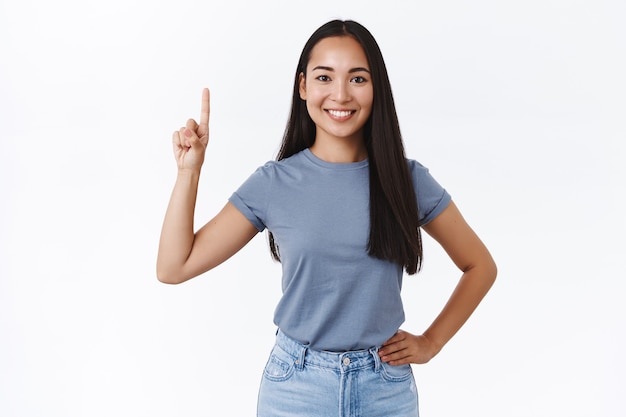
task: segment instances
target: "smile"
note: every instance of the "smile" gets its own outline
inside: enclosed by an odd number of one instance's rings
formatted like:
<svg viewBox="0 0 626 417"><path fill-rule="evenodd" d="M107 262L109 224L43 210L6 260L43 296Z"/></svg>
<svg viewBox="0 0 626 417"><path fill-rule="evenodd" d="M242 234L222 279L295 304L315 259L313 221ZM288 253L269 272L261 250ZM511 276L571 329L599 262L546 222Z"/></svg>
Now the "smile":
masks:
<svg viewBox="0 0 626 417"><path fill-rule="evenodd" d="M342 119L347 118L357 111L351 110L332 110L328 109L330 110L325 110L334 118Z"/></svg>

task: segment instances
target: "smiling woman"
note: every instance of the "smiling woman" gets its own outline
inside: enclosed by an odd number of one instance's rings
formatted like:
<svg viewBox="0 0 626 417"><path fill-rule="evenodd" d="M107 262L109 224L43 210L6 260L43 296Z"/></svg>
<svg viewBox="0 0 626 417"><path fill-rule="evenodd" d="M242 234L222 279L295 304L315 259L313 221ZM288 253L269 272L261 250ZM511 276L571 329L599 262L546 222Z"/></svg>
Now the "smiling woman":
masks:
<svg viewBox="0 0 626 417"><path fill-rule="evenodd" d="M418 161L406 159L386 68L379 47L369 31L356 22L335 20L323 25L313 34L304 47L295 73L291 112L278 158L257 169L233 194L221 212L195 232L193 222L198 183L209 138L209 90L203 91L200 123L191 119L173 135L174 154L178 165L178 176L163 223L157 263L158 280L168 283L180 283L208 271L233 255L259 233L267 228L272 256L282 263L282 294L273 319L278 328L276 343L265 368L258 399L258 416L312 416L349 415L412 417L418 416L418 396L410 364L424 364L434 357L466 321L492 285L497 269L486 247L467 224L447 193ZM405 317L401 296L403 273L414 274L420 269L422 255L421 228L438 241L463 273L458 285L442 312L422 334L415 335L400 329Z"/></svg>
<svg viewBox="0 0 626 417"><path fill-rule="evenodd" d="M362 47L354 38L346 36L336 36L323 39L314 47L305 73L301 73L299 79L300 98L306 101L307 110L317 129L315 142L310 150L323 159L333 162L355 162L367 158L367 152L363 138L363 128L371 113L373 98L373 90L367 57ZM324 154L325 149L333 150Z"/></svg>

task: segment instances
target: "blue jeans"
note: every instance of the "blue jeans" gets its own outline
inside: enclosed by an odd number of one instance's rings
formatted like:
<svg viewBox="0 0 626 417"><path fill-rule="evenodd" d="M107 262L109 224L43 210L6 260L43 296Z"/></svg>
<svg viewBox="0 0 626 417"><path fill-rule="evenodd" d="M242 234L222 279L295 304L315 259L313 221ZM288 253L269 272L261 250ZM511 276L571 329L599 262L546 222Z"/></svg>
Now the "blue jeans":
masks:
<svg viewBox="0 0 626 417"><path fill-rule="evenodd" d="M278 331L276 342L265 368L259 391L257 417L305 416L313 417L418 417L418 396L414 378L410 365L392 366L380 361L376 348L365 350L334 353L312 350Z"/></svg>

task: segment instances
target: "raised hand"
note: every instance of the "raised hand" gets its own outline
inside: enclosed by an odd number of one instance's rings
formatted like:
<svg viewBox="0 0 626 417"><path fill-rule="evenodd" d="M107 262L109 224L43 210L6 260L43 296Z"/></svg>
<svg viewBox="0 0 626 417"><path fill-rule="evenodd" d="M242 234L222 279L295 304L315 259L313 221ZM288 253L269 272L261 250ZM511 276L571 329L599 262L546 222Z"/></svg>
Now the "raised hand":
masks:
<svg viewBox="0 0 626 417"><path fill-rule="evenodd" d="M179 170L200 170L204 160L204 157L209 138L210 93L208 88L204 88L202 94L201 112L199 125L194 119L189 119L185 126L174 132L172 136L173 148L174 154Z"/></svg>

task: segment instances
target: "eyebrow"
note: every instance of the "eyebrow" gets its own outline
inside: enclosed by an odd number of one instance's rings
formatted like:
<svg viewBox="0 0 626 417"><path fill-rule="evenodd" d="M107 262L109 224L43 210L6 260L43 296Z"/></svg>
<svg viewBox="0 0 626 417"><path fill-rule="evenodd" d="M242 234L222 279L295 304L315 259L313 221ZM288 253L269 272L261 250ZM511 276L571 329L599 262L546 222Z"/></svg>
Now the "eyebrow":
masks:
<svg viewBox="0 0 626 417"><path fill-rule="evenodd" d="M348 73L363 72L365 72L370 73L370 72L367 68L363 67L356 67L349 70ZM333 72L335 70L331 67L325 66L316 66L310 71L321 70Z"/></svg>

